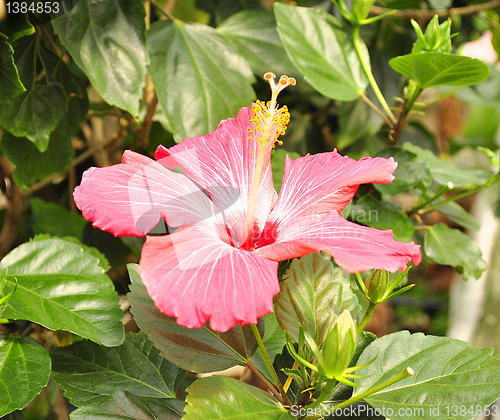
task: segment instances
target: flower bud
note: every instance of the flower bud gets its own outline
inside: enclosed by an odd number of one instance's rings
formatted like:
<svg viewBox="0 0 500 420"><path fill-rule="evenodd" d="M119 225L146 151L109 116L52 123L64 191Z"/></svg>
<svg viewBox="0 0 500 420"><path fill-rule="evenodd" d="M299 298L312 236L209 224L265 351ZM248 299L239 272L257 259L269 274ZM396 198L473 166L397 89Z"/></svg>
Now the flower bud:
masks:
<svg viewBox="0 0 500 420"><path fill-rule="evenodd" d="M383 301L386 293L387 287L389 283L389 274L387 271L379 270L375 270L369 279L368 293L370 301L375 304Z"/></svg>
<svg viewBox="0 0 500 420"><path fill-rule="evenodd" d="M439 24L439 20L436 14L429 23L424 34L416 21L412 20L411 22L414 28L418 38L413 46L412 53L416 53L429 51L446 53L450 53L451 49L451 19L448 19L441 24Z"/></svg>
<svg viewBox="0 0 500 420"><path fill-rule="evenodd" d="M327 334L323 344L323 360L322 373L329 379L338 377L342 377L345 371L349 366L355 351L357 343L357 333L355 324L353 318L348 310L344 310L337 318L330 332Z"/></svg>

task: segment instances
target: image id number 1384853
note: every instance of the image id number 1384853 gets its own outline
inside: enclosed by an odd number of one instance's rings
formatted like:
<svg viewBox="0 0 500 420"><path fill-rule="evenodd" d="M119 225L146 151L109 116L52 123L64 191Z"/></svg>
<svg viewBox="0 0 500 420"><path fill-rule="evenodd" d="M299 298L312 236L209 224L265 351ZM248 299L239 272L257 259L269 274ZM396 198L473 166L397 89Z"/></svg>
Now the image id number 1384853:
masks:
<svg viewBox="0 0 500 420"><path fill-rule="evenodd" d="M5 4L8 14L14 14L31 12L32 13L44 14L55 13L59 13L59 2L41 2L43 1L35 2L20 2L6 1Z"/></svg>

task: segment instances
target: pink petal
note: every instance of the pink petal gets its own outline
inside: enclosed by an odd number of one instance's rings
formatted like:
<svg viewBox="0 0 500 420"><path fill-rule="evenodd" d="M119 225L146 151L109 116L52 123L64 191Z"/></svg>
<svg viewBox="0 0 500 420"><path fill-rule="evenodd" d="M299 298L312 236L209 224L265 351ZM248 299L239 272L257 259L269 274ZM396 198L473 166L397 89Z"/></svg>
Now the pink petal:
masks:
<svg viewBox="0 0 500 420"><path fill-rule="evenodd" d="M332 211L340 212L354 196L360 184L369 183L390 183L394 178L393 174L398 164L391 158L363 158L359 161L341 155L335 150L331 152L322 153L311 156L307 155L293 161L287 157L283 182L278 201L269 218L262 236L275 236L286 230L299 228L319 221Z"/></svg>
<svg viewBox="0 0 500 420"><path fill-rule="evenodd" d="M392 230L379 230L355 224L342 218L336 211L332 211L327 217L320 222L315 223L300 230L282 233L276 238L276 242L256 250L254 254L276 261L299 257L314 252L324 251L333 256L337 264L349 272L360 272L371 269L387 270L393 272L405 268L411 259L415 265L421 263L420 246L413 243L403 243L394 241Z"/></svg>
<svg viewBox="0 0 500 420"><path fill-rule="evenodd" d="M257 324L257 318L273 311L273 297L280 291L277 276L277 263L259 257L249 252L236 249L224 242L214 231L214 227L202 222L194 226L182 228L167 236L148 237L143 249L140 264L140 274L149 294L160 311L169 316L177 317L177 323L190 328L199 328L210 319L210 327L214 330L224 332L241 322Z"/></svg>
<svg viewBox="0 0 500 420"><path fill-rule="evenodd" d="M116 236L128 235L135 236L144 236L158 223L162 214L169 226L175 227L212 217L213 211L210 200L197 186L184 175L170 171L152 159L127 150L122 157L124 163L103 168L91 168L84 173L81 185L74 190L74 201L86 219L92 221L94 226L112 233Z"/></svg>
<svg viewBox="0 0 500 420"><path fill-rule="evenodd" d="M215 131L206 135L185 139L179 144L168 149L162 146L157 149L155 158L160 162L168 167L177 166L172 162L172 158L184 169L184 173L190 178L209 191L214 204L220 209L229 209L226 213L233 237L240 244L246 240L246 215L258 150L258 143L254 140L249 140L248 128L251 124L249 120L253 115L251 108L241 108L237 117L223 121ZM271 148L265 160L260 182L258 204L256 215L256 222L260 233L269 214L277 199L277 195L274 189L270 160ZM224 190L227 186L236 188L240 193L239 200L235 200L234 190L230 189ZM214 190L214 185L220 188Z"/></svg>
<svg viewBox="0 0 500 420"><path fill-rule="evenodd" d="M485 31L482 36L478 40L466 43L462 52L466 56L479 59L489 64L495 64L498 60L498 55L493 47L492 42L492 38L493 36L491 31Z"/></svg>

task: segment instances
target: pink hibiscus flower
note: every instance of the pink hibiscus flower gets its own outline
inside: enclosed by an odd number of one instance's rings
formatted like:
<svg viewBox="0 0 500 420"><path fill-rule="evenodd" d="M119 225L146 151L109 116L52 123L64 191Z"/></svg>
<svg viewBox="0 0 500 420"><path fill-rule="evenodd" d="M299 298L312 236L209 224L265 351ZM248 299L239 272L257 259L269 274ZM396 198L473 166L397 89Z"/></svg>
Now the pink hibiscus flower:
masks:
<svg viewBox="0 0 500 420"><path fill-rule="evenodd" d="M393 271L404 268L411 259L417 265L420 261L419 245L395 242L391 231L382 231L358 225L345 220L339 214L352 198L361 183L390 183L397 165L392 158L364 158L358 161L339 155L336 150L286 161L282 187L279 198L273 186L270 155L279 135L284 133L290 116L286 108L278 108L276 101L279 92L288 85L295 84L295 79L282 76L276 85L274 73L266 73L272 89L272 100L266 104L259 101L250 108L242 108L236 118L223 121L215 131L204 136L189 138L169 149L159 146L154 160L130 151L124 152L122 164L101 168L91 168L85 172L81 185L75 189L74 198L84 217L99 228L117 235L145 236L163 219L168 227L177 229L168 235L148 236L142 250L140 273L148 292L161 312L177 318L178 324L191 328L202 327L209 319L212 330L224 332L240 323L257 323L257 318L273 311L273 298L279 291L277 272L278 262L322 250L333 256L337 264L350 272L378 269ZM180 165L182 172L172 170Z"/></svg>
<svg viewBox="0 0 500 420"><path fill-rule="evenodd" d="M479 59L488 64L495 64L498 60L498 55L493 47L492 42L493 35L491 31L487 30L482 35L478 40L469 42L465 44L463 49L462 54L466 56Z"/></svg>

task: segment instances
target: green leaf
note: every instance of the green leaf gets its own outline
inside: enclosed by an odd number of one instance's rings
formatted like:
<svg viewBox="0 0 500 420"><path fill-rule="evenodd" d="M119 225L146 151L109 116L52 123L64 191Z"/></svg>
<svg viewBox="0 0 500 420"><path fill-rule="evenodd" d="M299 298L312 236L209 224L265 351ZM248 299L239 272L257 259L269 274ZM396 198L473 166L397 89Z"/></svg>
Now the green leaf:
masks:
<svg viewBox="0 0 500 420"><path fill-rule="evenodd" d="M48 382L50 376L51 366L50 356L43 346L31 338L14 335L9 335L5 338L0 338L0 416L3 416L15 410L24 408L42 389Z"/></svg>
<svg viewBox="0 0 500 420"><path fill-rule="evenodd" d="M427 88L433 86L445 85L452 86L464 86L478 84L485 80L489 74L489 67L480 60L464 56L452 54L433 52L425 52L423 53L415 53L393 58L389 61L389 65L396 71L418 82L422 88Z"/></svg>
<svg viewBox="0 0 500 420"><path fill-rule="evenodd" d="M201 328L191 329L178 325L174 318L166 316L157 309L142 282L139 274L138 265L129 263L128 268L132 284L128 296L134 318L141 330L149 336L157 348L161 350L163 356L183 369L199 373L213 372L226 369L239 364L244 364L249 360L256 349L256 341L249 325L243 326L239 325L224 333L216 332L210 329L207 324ZM259 321L260 328L262 328L262 317Z"/></svg>
<svg viewBox="0 0 500 420"><path fill-rule="evenodd" d="M283 182L284 171L286 159L287 155L292 161L300 157L300 154L296 152L290 152L280 148L278 149L274 149L271 155L272 171L275 190L279 193Z"/></svg>
<svg viewBox="0 0 500 420"><path fill-rule="evenodd" d="M402 147L397 146L385 149L379 153L379 156L388 158L392 156L399 165L394 173L395 179L389 184L373 184L376 190L380 191L381 193L393 196L404 192L422 182L429 185L432 181L430 172L426 165L421 162L418 158L417 153L402 148Z"/></svg>
<svg viewBox="0 0 500 420"><path fill-rule="evenodd" d="M70 243L75 244L82 248L84 252L98 259L99 261L99 265L103 268L106 273L111 268L108 261L104 254L100 252L97 248L83 244L77 238L73 236L69 236L58 238L46 233L42 234L38 234L33 237L31 241L45 240L50 239L60 239Z"/></svg>
<svg viewBox="0 0 500 420"><path fill-rule="evenodd" d="M255 387L228 377L218 376L213 376L195 381L187 390L189 394L186 398L187 405L185 409L186 414L182 420L248 419L275 420L296 419L279 402L276 398Z"/></svg>
<svg viewBox="0 0 500 420"><path fill-rule="evenodd" d="M263 317L265 325L263 341L264 345L271 360L273 362L276 356L281 353L286 343L286 337L284 332L278 322L275 313L271 313ZM264 359L264 357L260 349L257 349L252 359L254 364L271 382L274 380L270 371Z"/></svg>
<svg viewBox="0 0 500 420"><path fill-rule="evenodd" d="M73 157L71 143L67 137L59 135L59 131L52 133L49 145L45 152L40 152L34 144L26 138L22 137L16 137L9 133L4 131L2 135L0 146L8 160L15 166L14 175L14 179L19 186L26 187L38 180L42 179L55 173L63 173L69 166Z"/></svg>
<svg viewBox="0 0 500 420"><path fill-rule="evenodd" d="M292 60L308 82L319 92L326 97L342 101L351 101L358 98L365 89L368 83L353 45L351 33L346 24L343 23L323 10L286 5L282 3L274 3L274 10L278 26L278 31ZM367 47L362 44L364 53L368 57Z"/></svg>
<svg viewBox="0 0 500 420"><path fill-rule="evenodd" d="M28 13L8 13L6 17L0 23L0 32L8 36L9 42L12 44L18 39L35 33L35 30L28 18Z"/></svg>
<svg viewBox="0 0 500 420"><path fill-rule="evenodd" d="M1 146L7 158L16 168L14 172L14 179L18 185L25 187L52 174L64 172L70 164L73 158L71 139L79 130L80 122L85 118L88 107L88 102L85 87L69 70L63 61L45 51L42 51L44 60L47 70L51 72L51 76L60 83L64 90L68 108L68 112L50 135L48 147L42 154L34 144L24 137L18 138L4 131L1 142Z"/></svg>
<svg viewBox="0 0 500 420"><path fill-rule="evenodd" d="M126 391L136 396L149 397L164 399L175 398L176 391L185 374L182 370L161 356L159 350L155 348L145 334L128 333L122 346L110 348L103 347L89 341L81 341L67 347L57 348L51 351L54 379L65 392L65 396L76 406L87 406L105 403L116 391Z"/></svg>
<svg viewBox="0 0 500 420"><path fill-rule="evenodd" d="M278 76L284 74L292 75L298 71L290 60L286 52L276 29L276 21L272 12L261 10L243 10L231 16L218 26L217 30L225 35L233 41L241 56L245 57L254 72L259 76L269 71L275 72Z"/></svg>
<svg viewBox="0 0 500 420"><path fill-rule="evenodd" d="M138 396L132 393L125 391L117 391L112 395L111 399L100 405L80 408L71 413L71 420L94 420L98 419L117 420L176 420L181 418L185 404L184 402L178 399L170 398L162 398Z"/></svg>
<svg viewBox="0 0 500 420"><path fill-rule="evenodd" d="M4 129L18 137L25 137L31 141L41 153L48 148L50 135L57 127L62 118L66 113L66 97L61 85L51 79L47 84L38 83L28 86L28 90L22 94L15 97L11 101L0 108L0 121Z"/></svg>
<svg viewBox="0 0 500 420"><path fill-rule="evenodd" d="M162 108L177 141L194 136L203 135L216 129L221 120L236 116L240 107L249 106L255 97L251 84L255 79L247 63L236 51L226 37L207 25L186 23L180 21L162 20L153 23L148 31L148 45L151 62L148 68Z"/></svg>
<svg viewBox="0 0 500 420"><path fill-rule="evenodd" d="M110 279L104 273L104 269L98 265L99 260L83 251L81 247L58 239L50 239L25 243L11 251L0 263L2 269L8 269L7 283L13 289L17 278L18 287L16 292L8 301L1 317L16 320L28 320L42 325L49 329L68 331L106 346L117 346L124 340L123 324L120 322L123 317L119 298Z"/></svg>
<svg viewBox="0 0 500 420"><path fill-rule="evenodd" d="M409 241L415 232L414 225L403 210L398 204L387 201L380 201L371 194L367 194L357 201L349 214L355 222L378 229L393 230L394 238L398 241Z"/></svg>
<svg viewBox="0 0 500 420"><path fill-rule="evenodd" d="M481 225L479 221L473 216L469 213L461 206L455 202L451 201L437 208L437 212L438 211L448 217L450 220L467 229L476 231L480 229Z"/></svg>
<svg viewBox="0 0 500 420"><path fill-rule="evenodd" d="M355 320L360 318L361 307L356 296L350 286L350 282L344 278L340 269L334 267L332 262L323 258L320 253L313 253L298 259L294 259L280 284L281 290L275 298L275 310L276 316L282 328L289 333L292 339L298 343L299 325L305 325L312 337L318 336L317 342L321 343L326 334L337 317L344 310L349 310Z"/></svg>
<svg viewBox="0 0 500 420"><path fill-rule="evenodd" d="M375 362L356 372L365 379L355 380L361 386L356 388L353 395L358 395L392 378L409 367L413 369L414 375L396 383L363 399L373 407L397 413L400 407L410 407L414 415L402 418L426 420L445 419L470 419L474 417L476 408L479 404L483 408L494 402L500 394L500 360L498 356L491 357L492 349L477 349L465 342L444 337L426 336L420 333L411 335L406 330L379 338L368 346L360 357L358 364L365 363L375 358ZM452 405L463 406L467 410L474 407L474 413L467 412L451 415Z"/></svg>
<svg viewBox="0 0 500 420"><path fill-rule="evenodd" d="M75 61L88 77L93 86L106 102L126 110L135 116L139 110L139 101L142 97L146 78L147 54L145 44L145 13L143 5L139 1L119 0L104 3L87 0L80 0L72 10L53 20L52 24L56 33Z"/></svg>
<svg viewBox="0 0 500 420"><path fill-rule="evenodd" d="M424 248L425 254L433 261L440 264L453 266L458 273L462 274L466 281L471 277L479 278L483 272L487 267L487 263L483 260L481 251L477 243L472 240L469 236L458 230L448 227L443 222L429 228L425 237Z"/></svg>
<svg viewBox="0 0 500 420"><path fill-rule="evenodd" d="M432 177L438 184L446 186L451 182L454 187L460 187L469 184L483 185L489 181L493 173L490 171L479 169L459 169L453 162L439 158L430 150L421 148L408 142L404 142L403 148L417 155L421 164L427 167L430 172Z"/></svg>
<svg viewBox="0 0 500 420"><path fill-rule="evenodd" d="M357 346L349 367L353 367L356 366L361 355L366 348L370 344L377 339L376 335L370 332L366 331L362 331L358 336L357 341Z"/></svg>
<svg viewBox="0 0 500 420"><path fill-rule="evenodd" d="M0 103L8 102L10 99L22 93L26 90L19 77L17 69L14 63L13 56L14 51L8 41L8 38L4 35L0 33Z"/></svg>
<svg viewBox="0 0 500 420"><path fill-rule="evenodd" d="M84 229L87 222L80 214L72 213L68 210L54 203L49 202L37 197L32 197L29 202L32 214L32 222L31 227L36 234L41 233L48 233L55 236L73 236L77 238L81 238Z"/></svg>

